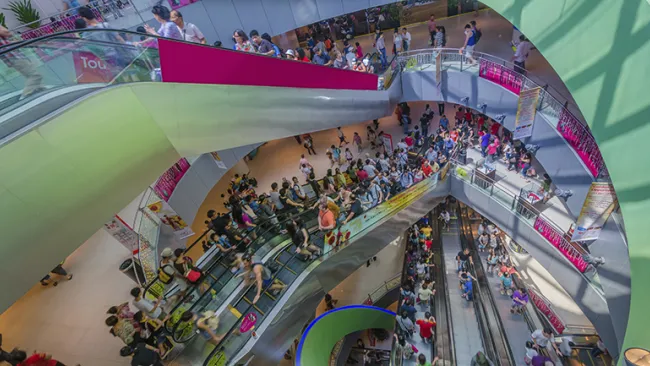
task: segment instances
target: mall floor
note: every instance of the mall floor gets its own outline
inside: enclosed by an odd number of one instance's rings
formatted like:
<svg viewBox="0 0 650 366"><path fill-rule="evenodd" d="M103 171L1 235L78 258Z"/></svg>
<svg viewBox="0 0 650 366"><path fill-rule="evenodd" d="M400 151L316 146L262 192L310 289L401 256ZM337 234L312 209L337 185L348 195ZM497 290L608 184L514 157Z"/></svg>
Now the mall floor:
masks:
<svg viewBox="0 0 650 366"><path fill-rule="evenodd" d="M53 354L55 358L68 365L101 366L129 365L129 361L119 356L120 341L110 335L103 323L108 307L129 300L128 292L134 283L116 269L129 255L128 251L101 229L67 259L65 267L75 275L72 281L45 288L38 283L22 298L0 316L0 331L3 335L4 349L19 346L29 352L36 350ZM272 182L280 182L282 177L300 176L298 161L305 149L291 137L270 142L261 148L256 158L248 163L251 174L259 180L259 191L268 191ZM476 49L508 59L513 55L509 45L513 26L493 11L485 10L475 19L473 13L438 21L447 28L448 47L462 46L462 28L469 20L476 19L482 29L483 37ZM532 52L527 65L531 74L547 83L560 94L571 97L550 66L537 52ZM335 131L322 131L313 134L317 156L308 157L320 177L330 166L324 155L326 148L338 141ZM195 232L204 231L203 217L209 208L222 209L220 194L225 192L228 177L224 177L209 194L202 206L193 225ZM516 195L524 184L524 180L500 166L498 170L499 183ZM556 198L543 208L564 229L568 228L570 221L562 204ZM411 49L426 48L428 37L425 25L408 26L413 38ZM392 135L394 145L403 136L394 116L380 119L380 129ZM135 197L134 202L119 213L128 222L133 222L139 199ZM572 301L550 277L539 276L558 290L559 297L552 300L562 304ZM365 142L365 123L344 127L345 134L350 141L354 131L360 132ZM371 50L371 37L357 37L366 53ZM412 116L419 116L424 108L424 103L413 103ZM571 324L571 316L582 317L571 306L564 319ZM385 35L388 49L392 48L392 34ZM437 115L430 129L435 129L438 119ZM471 151L469 157L477 156L478 151ZM366 147L362 153L374 153ZM447 105L447 112L454 106ZM359 155L354 151L355 159Z"/></svg>

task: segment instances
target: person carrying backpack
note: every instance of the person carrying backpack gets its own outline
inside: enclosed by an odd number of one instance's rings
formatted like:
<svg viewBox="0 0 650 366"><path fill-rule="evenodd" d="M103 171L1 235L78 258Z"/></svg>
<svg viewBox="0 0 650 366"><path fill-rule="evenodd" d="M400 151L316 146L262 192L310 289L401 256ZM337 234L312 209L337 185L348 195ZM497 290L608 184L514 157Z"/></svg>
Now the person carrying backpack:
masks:
<svg viewBox="0 0 650 366"><path fill-rule="evenodd" d="M257 292L251 304L256 304L260 297L263 289L275 295L279 294L287 286L273 279L272 273L271 269L264 264L259 257L247 253L242 258L242 262L244 266L244 270L243 274L245 286L251 285L254 280L256 284Z"/></svg>

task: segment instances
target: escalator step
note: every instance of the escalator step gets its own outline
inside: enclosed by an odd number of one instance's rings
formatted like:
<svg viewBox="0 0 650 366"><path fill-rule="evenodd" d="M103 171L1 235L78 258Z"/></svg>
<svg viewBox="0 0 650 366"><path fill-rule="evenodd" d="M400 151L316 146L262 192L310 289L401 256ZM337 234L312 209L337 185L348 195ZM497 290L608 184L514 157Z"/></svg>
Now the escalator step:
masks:
<svg viewBox="0 0 650 366"><path fill-rule="evenodd" d="M288 250L285 250L275 259L279 262L277 263L283 264L290 260L293 254Z"/></svg>
<svg viewBox="0 0 650 366"><path fill-rule="evenodd" d="M246 303L249 308L249 312L252 304L252 309L254 309L258 312L264 315L267 311L260 309L258 305L263 297L262 295L260 298L260 300L257 304L253 305L252 302L252 298L250 301L248 298L244 298L244 301L242 302Z"/></svg>
<svg viewBox="0 0 650 366"><path fill-rule="evenodd" d="M249 302L245 301L239 301L239 302L234 308L241 314L245 313L247 310L249 306Z"/></svg>
<svg viewBox="0 0 650 366"><path fill-rule="evenodd" d="M297 275L285 270L283 270L278 273L277 279L281 281L282 283L287 284L291 284L297 277Z"/></svg>
<svg viewBox="0 0 650 366"><path fill-rule="evenodd" d="M267 313L275 306L276 302L274 300L267 296L260 296L260 298L256 304L256 308L263 314Z"/></svg>

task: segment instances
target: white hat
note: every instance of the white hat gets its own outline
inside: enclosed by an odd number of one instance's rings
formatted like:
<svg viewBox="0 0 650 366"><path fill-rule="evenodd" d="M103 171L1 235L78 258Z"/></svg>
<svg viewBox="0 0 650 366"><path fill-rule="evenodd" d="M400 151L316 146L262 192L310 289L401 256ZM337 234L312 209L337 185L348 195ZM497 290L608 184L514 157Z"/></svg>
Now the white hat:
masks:
<svg viewBox="0 0 650 366"><path fill-rule="evenodd" d="M173 256L173 252L171 248L165 248L161 253L161 257L164 258L169 258Z"/></svg>
<svg viewBox="0 0 650 366"><path fill-rule="evenodd" d="M287 55L295 56L295 54L293 50L291 49L288 50L284 53Z"/></svg>
<svg viewBox="0 0 650 366"><path fill-rule="evenodd" d="M363 59L363 64L366 66L368 66L369 62L369 59L365 58L367 59Z"/></svg>

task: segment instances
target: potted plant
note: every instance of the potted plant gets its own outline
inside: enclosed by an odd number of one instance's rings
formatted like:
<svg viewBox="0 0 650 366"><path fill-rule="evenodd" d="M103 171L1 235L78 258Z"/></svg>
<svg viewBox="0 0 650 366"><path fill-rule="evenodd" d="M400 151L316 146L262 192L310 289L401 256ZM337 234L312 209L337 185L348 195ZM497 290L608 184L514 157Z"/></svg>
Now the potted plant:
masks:
<svg viewBox="0 0 650 366"><path fill-rule="evenodd" d="M6 19L4 13L1 13L0 11L0 25L6 28Z"/></svg>
<svg viewBox="0 0 650 366"><path fill-rule="evenodd" d="M19 22L33 29L40 27L40 16L38 12L32 5L31 0L16 0L8 3L8 8L3 9L13 12Z"/></svg>

